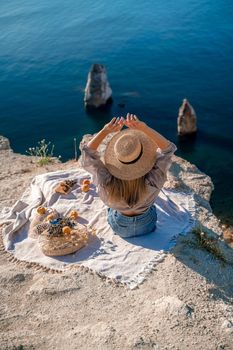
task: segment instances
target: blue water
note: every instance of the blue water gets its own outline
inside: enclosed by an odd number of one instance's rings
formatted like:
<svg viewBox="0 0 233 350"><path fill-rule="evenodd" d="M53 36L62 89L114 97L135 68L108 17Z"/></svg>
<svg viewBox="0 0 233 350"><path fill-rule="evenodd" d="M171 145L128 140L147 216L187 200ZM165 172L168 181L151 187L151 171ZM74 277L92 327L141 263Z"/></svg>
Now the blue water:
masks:
<svg viewBox="0 0 233 350"><path fill-rule="evenodd" d="M233 218L232 199L233 159L232 155L233 143L233 106L232 102L233 74L233 0L175 0L148 0L144 1L120 0L81 1L77 0L4 1L0 0L0 134L8 137L14 150L23 153L43 138L55 144L55 154L61 154L64 160L74 157L73 138L80 140L83 134L95 132L114 115L125 115L128 111L137 114L154 128L176 143L178 147L177 154L193 162L202 170L211 176L216 187L212 197L212 205L216 214L226 218ZM108 111L95 114L87 114L83 105L83 93L88 72L92 63L101 63L107 66L110 83L114 93L114 103ZM180 143L176 134L176 122L178 109L184 97L188 98L197 112L199 133L193 142ZM118 103L125 103L125 108L118 107Z"/></svg>

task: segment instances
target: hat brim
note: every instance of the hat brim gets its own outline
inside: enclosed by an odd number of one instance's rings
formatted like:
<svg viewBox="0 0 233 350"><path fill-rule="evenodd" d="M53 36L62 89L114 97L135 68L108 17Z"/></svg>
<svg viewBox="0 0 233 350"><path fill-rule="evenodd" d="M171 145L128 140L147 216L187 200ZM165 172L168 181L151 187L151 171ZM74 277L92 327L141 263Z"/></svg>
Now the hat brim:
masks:
<svg viewBox="0 0 233 350"><path fill-rule="evenodd" d="M112 175L119 179L126 180L133 180L142 177L150 171L154 165L156 160L156 151L158 147L156 145L146 134L138 130L128 129L120 132L113 136L109 142L106 148L104 156L104 162L106 167ZM115 154L114 150L114 146L117 140L121 137L123 133L128 134L136 134L140 141L142 146L142 154L140 158L134 163L126 164L119 161Z"/></svg>

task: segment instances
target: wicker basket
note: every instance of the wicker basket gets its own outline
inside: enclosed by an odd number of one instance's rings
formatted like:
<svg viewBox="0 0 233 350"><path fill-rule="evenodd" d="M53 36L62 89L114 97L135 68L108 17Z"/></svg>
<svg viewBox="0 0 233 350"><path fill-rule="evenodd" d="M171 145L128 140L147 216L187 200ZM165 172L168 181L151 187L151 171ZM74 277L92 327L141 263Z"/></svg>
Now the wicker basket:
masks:
<svg viewBox="0 0 233 350"><path fill-rule="evenodd" d="M77 251L86 245L88 241L88 235L87 228L81 224L77 224L74 229L71 230L71 233L54 236L49 235L48 229L44 231L39 237L38 241L43 253L47 256L58 256L67 255L73 253Z"/></svg>

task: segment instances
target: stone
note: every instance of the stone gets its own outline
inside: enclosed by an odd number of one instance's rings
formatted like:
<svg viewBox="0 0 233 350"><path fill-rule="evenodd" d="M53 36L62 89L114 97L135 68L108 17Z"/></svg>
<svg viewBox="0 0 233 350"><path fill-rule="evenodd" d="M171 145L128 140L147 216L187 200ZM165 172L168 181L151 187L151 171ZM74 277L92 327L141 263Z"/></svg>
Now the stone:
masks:
<svg viewBox="0 0 233 350"><path fill-rule="evenodd" d="M8 139L6 137L0 136L0 151L3 150L9 150L10 148L10 143Z"/></svg>
<svg viewBox="0 0 233 350"><path fill-rule="evenodd" d="M25 274L12 271L7 271L3 273L2 272L0 278L0 282L1 286L10 285L18 285L26 280L27 275Z"/></svg>
<svg viewBox="0 0 233 350"><path fill-rule="evenodd" d="M184 99L182 104L180 108L179 109L179 113L177 121L178 133L179 135L183 135L196 133L197 129L197 119L196 114L193 108L190 104L187 99Z"/></svg>
<svg viewBox="0 0 233 350"><path fill-rule="evenodd" d="M233 227L231 226L227 227L229 228L224 228L223 231L223 237L225 242L231 245L233 245Z"/></svg>
<svg viewBox="0 0 233 350"><path fill-rule="evenodd" d="M91 107L98 108L107 104L111 101L112 91L108 81L106 69L103 65L99 64L93 64L90 71L88 75L88 78L85 90L84 102L86 107Z"/></svg>
<svg viewBox="0 0 233 350"><path fill-rule="evenodd" d="M232 320L229 320L225 319L222 324L221 327L223 329L227 332L228 332L232 333L233 331L233 324Z"/></svg>
<svg viewBox="0 0 233 350"><path fill-rule="evenodd" d="M175 296L165 296L163 297L158 299L154 302L155 308L157 313L162 313L168 316L179 316L194 317L193 313L193 309L187 305Z"/></svg>
<svg viewBox="0 0 233 350"><path fill-rule="evenodd" d="M70 276L66 276L56 275L52 278L51 278L47 275L37 275L39 276L35 276L33 283L27 291L25 296L29 297L32 295L45 295L52 296L60 294L67 294L71 293L80 289L80 287L78 281L72 275Z"/></svg>

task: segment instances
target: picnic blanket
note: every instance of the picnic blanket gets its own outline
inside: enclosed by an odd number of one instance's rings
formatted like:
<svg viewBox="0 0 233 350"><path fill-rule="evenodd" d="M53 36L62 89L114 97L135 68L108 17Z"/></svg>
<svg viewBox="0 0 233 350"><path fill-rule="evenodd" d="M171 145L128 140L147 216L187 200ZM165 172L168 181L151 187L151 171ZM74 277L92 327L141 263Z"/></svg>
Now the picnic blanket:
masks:
<svg viewBox="0 0 233 350"><path fill-rule="evenodd" d="M88 192L81 192L81 184L84 179L91 179L91 175L81 168L73 170L52 172L36 176L33 180L30 187L26 190L20 200L11 208L5 208L0 215L0 223L7 224L2 231L3 241L6 251L12 253L14 257L21 261L32 262L48 268L66 271L78 266L83 266L105 277L125 284L130 288L134 288L144 281L155 265L163 260L166 254L175 243L176 237L180 234L185 234L193 227L195 220L195 205L192 193L183 193L172 190L162 190L155 203L158 217L157 227L155 231L147 235L132 238L124 239L115 234L107 222L107 207L99 197L93 184ZM96 236L87 246L72 254L58 257L48 257L43 254L36 239L28 237L28 229L36 209L40 205L53 208L64 215L73 209L78 210L79 214L78 222L87 226L87 228L96 230ZM59 194L54 191L58 183L68 179L77 179L76 183L69 194Z"/></svg>

